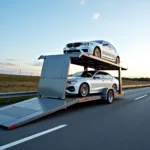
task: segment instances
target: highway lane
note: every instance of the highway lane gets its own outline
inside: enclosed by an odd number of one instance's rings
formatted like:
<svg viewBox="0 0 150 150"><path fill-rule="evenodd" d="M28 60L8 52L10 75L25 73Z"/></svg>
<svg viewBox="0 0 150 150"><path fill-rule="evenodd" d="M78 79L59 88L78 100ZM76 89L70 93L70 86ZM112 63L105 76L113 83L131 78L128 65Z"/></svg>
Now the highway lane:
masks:
<svg viewBox="0 0 150 150"><path fill-rule="evenodd" d="M78 104L67 109L34 122L16 129L14 130L8 131L0 127L0 145L5 145L14 141L16 141L29 136L52 128L58 126L62 124L67 124L68 126L64 128L31 140L25 143L20 144L9 149L34 149L38 150L43 149L53 149L57 150L61 149L66 149L70 150L79 149L108 149L116 150L123 149L134 149L138 150L143 149L150 149L149 139L150 133L149 129L150 123L150 88L139 88L141 89L126 90L127 94L123 97L116 100L112 105L108 105L100 101L81 104ZM144 95L148 95L138 100L134 100L137 98Z"/></svg>

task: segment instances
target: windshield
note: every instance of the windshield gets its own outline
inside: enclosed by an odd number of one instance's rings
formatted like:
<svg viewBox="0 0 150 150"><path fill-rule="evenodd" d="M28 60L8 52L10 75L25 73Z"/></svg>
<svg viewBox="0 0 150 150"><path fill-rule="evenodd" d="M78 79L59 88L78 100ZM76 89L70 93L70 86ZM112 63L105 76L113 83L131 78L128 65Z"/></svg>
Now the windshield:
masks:
<svg viewBox="0 0 150 150"><path fill-rule="evenodd" d="M96 40L91 42L96 42L100 44L104 43L103 42L103 40Z"/></svg>
<svg viewBox="0 0 150 150"><path fill-rule="evenodd" d="M72 75L72 77L91 77L97 72L93 71L80 71L82 72L78 72Z"/></svg>

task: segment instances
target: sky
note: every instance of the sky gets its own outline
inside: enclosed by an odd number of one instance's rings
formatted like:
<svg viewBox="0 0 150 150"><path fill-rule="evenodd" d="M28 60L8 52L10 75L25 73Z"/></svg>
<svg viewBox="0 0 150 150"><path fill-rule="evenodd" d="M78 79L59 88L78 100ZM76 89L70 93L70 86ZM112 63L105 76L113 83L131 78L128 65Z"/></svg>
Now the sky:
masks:
<svg viewBox="0 0 150 150"><path fill-rule="evenodd" d="M121 59L121 64L129 69L127 71L123 71L122 75L126 77L150 77L150 67L149 69L150 61L150 9L150 0L78 0L0 0L0 73L36 75L40 75L42 65L42 61L37 59L39 56L44 55L63 54L64 45L70 42L98 40L107 40L116 48L120 55ZM69 72L73 73L82 69L78 67L72 67Z"/></svg>

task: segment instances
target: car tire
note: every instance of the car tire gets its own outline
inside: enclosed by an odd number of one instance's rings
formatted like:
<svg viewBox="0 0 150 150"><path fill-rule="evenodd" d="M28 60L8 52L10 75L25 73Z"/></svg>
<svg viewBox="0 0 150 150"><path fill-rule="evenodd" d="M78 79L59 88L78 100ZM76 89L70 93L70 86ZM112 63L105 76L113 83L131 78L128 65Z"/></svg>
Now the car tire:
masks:
<svg viewBox="0 0 150 150"><path fill-rule="evenodd" d="M120 62L120 58L118 57L116 57L116 64L118 64L119 66Z"/></svg>
<svg viewBox="0 0 150 150"><path fill-rule="evenodd" d="M112 90L108 90L107 95L107 102L108 104L112 104L114 100L114 91Z"/></svg>
<svg viewBox="0 0 150 150"><path fill-rule="evenodd" d="M93 54L93 55L98 57L101 58L101 52L99 47L95 47Z"/></svg>
<svg viewBox="0 0 150 150"><path fill-rule="evenodd" d="M115 94L117 91L117 85L115 84L113 84L112 89L113 87Z"/></svg>
<svg viewBox="0 0 150 150"><path fill-rule="evenodd" d="M87 83L83 83L83 85L82 83L79 89L79 96L84 97L88 96L89 94L89 85Z"/></svg>

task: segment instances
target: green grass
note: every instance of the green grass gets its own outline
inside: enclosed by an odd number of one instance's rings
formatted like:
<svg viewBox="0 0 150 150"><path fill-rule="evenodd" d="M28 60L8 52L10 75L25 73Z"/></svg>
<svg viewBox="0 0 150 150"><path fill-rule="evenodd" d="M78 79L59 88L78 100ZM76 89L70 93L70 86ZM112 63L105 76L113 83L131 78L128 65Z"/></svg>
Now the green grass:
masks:
<svg viewBox="0 0 150 150"><path fill-rule="evenodd" d="M38 86L38 84L40 77L38 76L30 76L16 75L12 75L0 74L0 92L9 92L26 91L37 90ZM136 81L131 79L129 80L125 79L127 80L123 80L123 86L126 85L133 85L146 84L150 84L150 81Z"/></svg>
<svg viewBox="0 0 150 150"><path fill-rule="evenodd" d="M10 75L0 74L0 92L11 92L22 91L26 91L37 90L39 79L39 77L37 76L26 76L14 75Z"/></svg>
<svg viewBox="0 0 150 150"><path fill-rule="evenodd" d="M13 104L19 102L29 99L35 97L33 96L26 96L24 97L13 98L7 99L0 99L0 104L3 105Z"/></svg>
<svg viewBox="0 0 150 150"><path fill-rule="evenodd" d="M135 85L146 84L150 84L150 81L135 81L131 79L129 80L123 80L123 85Z"/></svg>
<svg viewBox="0 0 150 150"><path fill-rule="evenodd" d="M0 92L9 92L26 91L37 90L38 86L38 84L40 77L38 76L34 76L12 75L0 74ZM25 97L14 98L8 99L0 99L0 104L4 105L11 104L22 101L28 99L33 98L33 96L27 96ZM124 80L123 81L123 86L130 85L138 85L145 84L143 85L150 84L150 80L148 81L138 81L130 79L126 79Z"/></svg>

